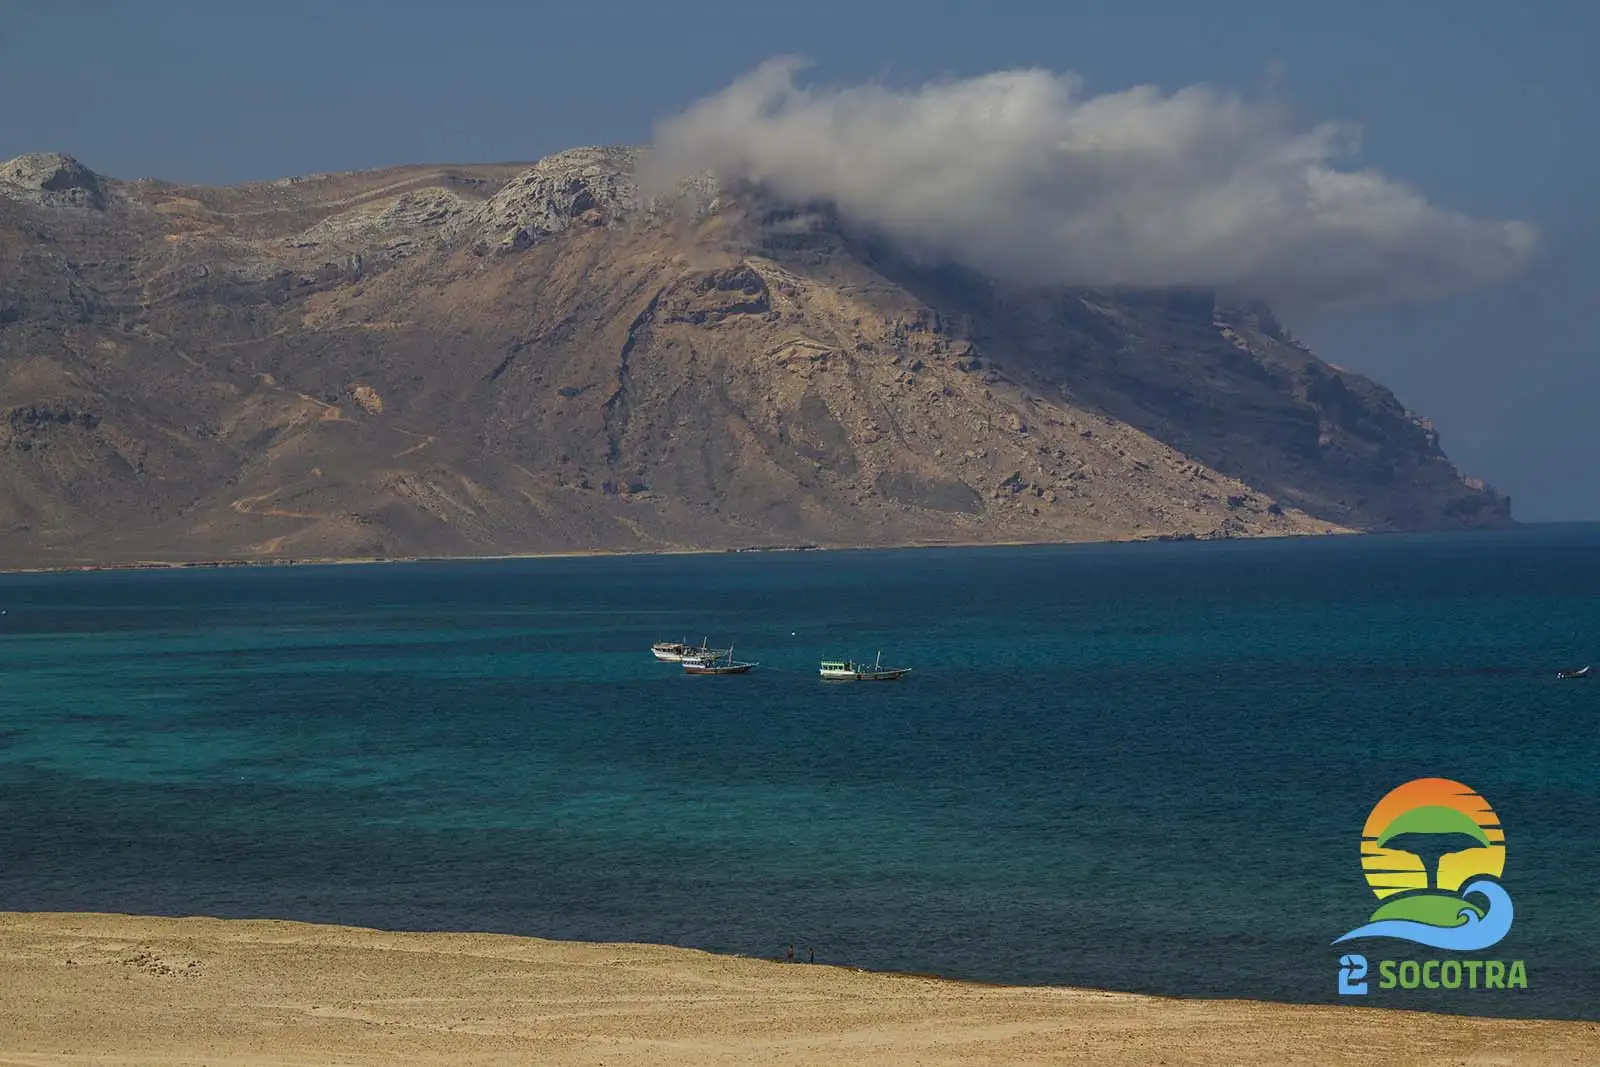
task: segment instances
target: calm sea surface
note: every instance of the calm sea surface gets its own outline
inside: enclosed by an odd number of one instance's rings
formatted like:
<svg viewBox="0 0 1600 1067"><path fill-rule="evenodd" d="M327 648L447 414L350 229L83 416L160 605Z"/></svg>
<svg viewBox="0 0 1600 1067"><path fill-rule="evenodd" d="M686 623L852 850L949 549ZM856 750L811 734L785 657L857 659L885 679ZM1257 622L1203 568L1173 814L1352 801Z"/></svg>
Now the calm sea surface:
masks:
<svg viewBox="0 0 1600 1067"><path fill-rule="evenodd" d="M1364 922L1376 903L1359 869L1360 828L1375 801L1419 775L1457 778L1488 798L1508 834L1504 884L1517 908L1509 937L1475 957L1527 961L1527 991L1377 992L1366 1002L1490 1014L1600 1017L1600 679L1557 681L1555 670L1600 660L1600 526L1471 535L1003 549L857 552L0 576L0 908L283 917L394 928L494 930L563 938L660 942L774 957L790 943L821 961L1003 981L1313 1001L1336 1000L1337 936ZM695 678L649 657L651 640L705 636L762 665L747 677ZM814 675L820 657L873 656L916 667L902 684L829 686ZM1442 957L1432 950L1367 941L1369 959Z"/></svg>

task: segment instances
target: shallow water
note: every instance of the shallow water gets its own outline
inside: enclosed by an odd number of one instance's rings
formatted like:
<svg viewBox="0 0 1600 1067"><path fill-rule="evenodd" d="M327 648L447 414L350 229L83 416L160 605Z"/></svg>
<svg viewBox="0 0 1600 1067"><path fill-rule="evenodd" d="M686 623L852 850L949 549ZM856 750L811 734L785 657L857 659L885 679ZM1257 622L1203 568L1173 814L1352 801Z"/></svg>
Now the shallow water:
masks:
<svg viewBox="0 0 1600 1067"><path fill-rule="evenodd" d="M1600 526L1470 535L988 549L816 553L0 576L0 908L271 916L396 928L497 930L561 938L650 941L777 957L789 943L823 961L1006 981L1314 1001L1336 1000L1337 936L1365 921L1376 902L1361 877L1358 840L1368 810L1390 787L1426 774L1463 780L1493 803L1506 830L1514 929L1483 957L1527 961L1526 991L1376 991L1366 1002L1488 1014L1600 1016L1600 921L1595 914L1599 680L1557 682L1555 669L1600 659ZM709 637L762 664L747 677L693 678L648 656L651 640ZM871 655L916 669L900 684L828 685L814 675L819 658ZM1443 958L1399 943L1368 943L1370 958Z"/></svg>

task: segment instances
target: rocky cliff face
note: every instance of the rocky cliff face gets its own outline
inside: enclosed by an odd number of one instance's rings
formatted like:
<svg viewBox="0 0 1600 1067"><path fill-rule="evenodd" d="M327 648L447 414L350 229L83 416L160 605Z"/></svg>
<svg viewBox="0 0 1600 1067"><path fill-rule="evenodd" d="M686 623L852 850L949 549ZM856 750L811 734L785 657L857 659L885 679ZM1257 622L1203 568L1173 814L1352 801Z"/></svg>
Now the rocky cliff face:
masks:
<svg viewBox="0 0 1600 1067"><path fill-rule="evenodd" d="M64 155L31 155L0 165L0 565L496 553L567 550L1255 535L1508 524L1508 500L1451 466L1430 426L1377 384L1319 362L1262 307L1219 307L1209 293L1027 290L909 259L869 234L849 232L823 205L804 209L707 180L664 200L640 201L636 149L579 149L530 165L415 167L213 188L105 179Z"/></svg>

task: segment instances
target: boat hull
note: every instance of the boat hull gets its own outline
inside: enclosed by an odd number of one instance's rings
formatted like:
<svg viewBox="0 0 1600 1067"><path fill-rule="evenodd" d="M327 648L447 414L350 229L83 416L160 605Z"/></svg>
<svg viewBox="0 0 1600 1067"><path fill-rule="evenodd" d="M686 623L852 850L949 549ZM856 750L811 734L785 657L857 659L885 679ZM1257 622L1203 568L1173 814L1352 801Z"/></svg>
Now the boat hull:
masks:
<svg viewBox="0 0 1600 1067"><path fill-rule="evenodd" d="M702 647L698 648L681 645L659 645L652 647L651 652L655 659L662 662L680 663L705 660L712 660L726 656L729 650L719 650Z"/></svg>
<svg viewBox="0 0 1600 1067"><path fill-rule="evenodd" d="M901 669L888 669L853 671L820 671L819 675L823 680L832 681L890 681L899 680L912 671L909 667Z"/></svg>
<svg viewBox="0 0 1600 1067"><path fill-rule="evenodd" d="M758 664L753 663L743 664L726 664L718 665L689 661L683 663L685 674L698 675L726 675L747 673Z"/></svg>

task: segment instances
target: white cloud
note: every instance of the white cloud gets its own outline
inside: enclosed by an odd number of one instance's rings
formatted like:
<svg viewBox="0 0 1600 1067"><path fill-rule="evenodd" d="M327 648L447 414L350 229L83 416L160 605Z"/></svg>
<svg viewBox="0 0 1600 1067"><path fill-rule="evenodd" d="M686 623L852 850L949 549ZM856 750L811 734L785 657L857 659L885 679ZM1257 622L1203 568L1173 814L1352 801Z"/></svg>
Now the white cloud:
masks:
<svg viewBox="0 0 1600 1067"><path fill-rule="evenodd" d="M1370 170L1339 169L1334 162L1355 150L1360 131L1333 123L1296 131L1282 109L1197 86L1166 94L1150 86L1086 97L1078 78L1039 70L1008 71L903 90L874 85L828 89L801 88L794 79L802 63L773 60L661 125L650 170L659 180L708 169L725 179L757 181L787 200L832 202L847 219L870 225L921 254L962 262L1001 278L1074 285L1205 286L1302 308L1423 300L1504 280L1522 269L1532 254L1537 232L1525 223L1477 220L1432 205L1411 189Z"/></svg>

